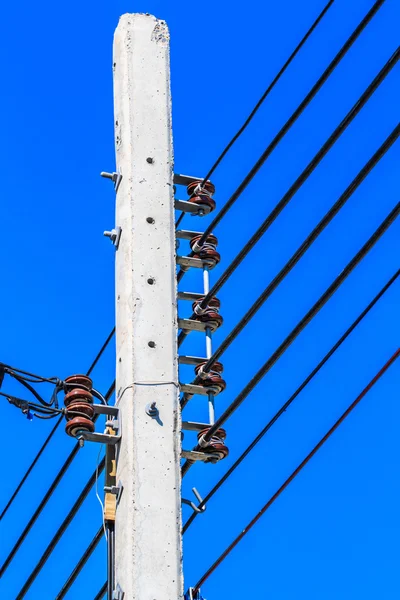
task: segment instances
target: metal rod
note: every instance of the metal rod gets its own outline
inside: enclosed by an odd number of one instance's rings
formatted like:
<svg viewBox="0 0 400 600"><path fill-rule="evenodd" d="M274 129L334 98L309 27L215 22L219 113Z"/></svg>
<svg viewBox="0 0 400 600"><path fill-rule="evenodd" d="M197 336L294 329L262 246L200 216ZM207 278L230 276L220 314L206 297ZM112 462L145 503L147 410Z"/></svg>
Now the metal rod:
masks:
<svg viewBox="0 0 400 600"><path fill-rule="evenodd" d="M209 419L210 425L213 425L215 421L215 399L214 394L210 392L208 395L208 403ZM212 355L212 334L211 330L208 326L206 329L206 356L208 361ZM205 296L209 293L210 289L209 268L206 265L203 270L203 278L204 294Z"/></svg>

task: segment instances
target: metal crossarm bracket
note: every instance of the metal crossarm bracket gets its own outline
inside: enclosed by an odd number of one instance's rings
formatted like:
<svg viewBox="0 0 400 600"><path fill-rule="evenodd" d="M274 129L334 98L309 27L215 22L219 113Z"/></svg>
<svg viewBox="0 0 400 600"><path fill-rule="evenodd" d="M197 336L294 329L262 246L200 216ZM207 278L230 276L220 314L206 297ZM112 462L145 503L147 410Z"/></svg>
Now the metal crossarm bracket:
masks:
<svg viewBox="0 0 400 600"><path fill-rule="evenodd" d="M206 506L205 504L200 508L194 504L195 503L187 499L182 498L182 503L189 505L193 510L196 513L202 513L206 510ZM195 487L193 487L192 490L200 505L203 501L199 493Z"/></svg>
<svg viewBox="0 0 400 600"><path fill-rule="evenodd" d="M217 322L206 322L196 321L192 319L178 319L178 324L179 328L186 331L189 330L204 332L209 329L213 332L219 327L215 323Z"/></svg>
<svg viewBox="0 0 400 600"><path fill-rule="evenodd" d="M203 298L204 297L204 293L189 292L178 292L178 299L181 300L185 300L190 301L192 302Z"/></svg>
<svg viewBox="0 0 400 600"><path fill-rule="evenodd" d="M210 423L204 423L188 421L183 421L182 424L182 430L187 431L201 431L210 427Z"/></svg>
<svg viewBox="0 0 400 600"><path fill-rule="evenodd" d="M205 216L211 212L211 207L205 204L200 206L195 203L182 200L175 199L175 209L192 214L192 216Z"/></svg>
<svg viewBox="0 0 400 600"><path fill-rule="evenodd" d="M188 186L190 183L202 181L203 177L197 177L179 174L174 174L174 183L178 185Z"/></svg>
<svg viewBox="0 0 400 600"><path fill-rule="evenodd" d="M207 362L207 358L202 357L188 356L183 355L179 356L179 364L182 364L196 366L203 363Z"/></svg>
<svg viewBox="0 0 400 600"><path fill-rule="evenodd" d="M220 454L218 453L213 453L209 452L207 453L198 451L194 451L182 450L181 454L182 458L184 458L193 461L200 461L205 462L211 460L209 459L214 459L218 461L220 458Z"/></svg>
<svg viewBox="0 0 400 600"><path fill-rule="evenodd" d="M177 256L176 262L180 266L187 268L197 268L204 269L205 266L209 268L209 269L215 267L215 262L211 260L207 259L202 259L186 256Z"/></svg>
<svg viewBox="0 0 400 600"><path fill-rule="evenodd" d="M195 237L201 236L204 232L193 231L187 230L177 230L176 233L176 237L180 239L191 240Z"/></svg>
<svg viewBox="0 0 400 600"><path fill-rule="evenodd" d="M198 395L209 396L210 393L214 395L218 395L221 391L219 387L215 386L207 386L207 387L199 385L189 384L181 384L180 389L181 391L190 395Z"/></svg>
<svg viewBox="0 0 400 600"><path fill-rule="evenodd" d="M87 441L95 442L103 444L114 445L118 444L121 438L121 435L117 433L120 429L119 416L119 408L115 406L111 406L100 404L93 404L94 414L106 414L113 418L107 421L106 426L111 428L116 432L115 436L107 433L100 433L85 431L82 430L77 437L78 440L81 446Z"/></svg>

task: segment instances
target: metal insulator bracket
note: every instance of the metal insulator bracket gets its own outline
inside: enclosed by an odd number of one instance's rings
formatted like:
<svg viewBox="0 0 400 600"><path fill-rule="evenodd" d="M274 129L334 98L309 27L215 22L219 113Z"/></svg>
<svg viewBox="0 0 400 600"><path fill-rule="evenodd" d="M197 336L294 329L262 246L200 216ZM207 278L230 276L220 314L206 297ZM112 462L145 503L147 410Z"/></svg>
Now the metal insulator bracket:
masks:
<svg viewBox="0 0 400 600"><path fill-rule="evenodd" d="M178 292L178 300L186 300L192 302L199 300L200 300L204 297L204 293L188 292Z"/></svg>
<svg viewBox="0 0 400 600"><path fill-rule="evenodd" d="M191 183L202 181L202 177L196 177L187 175L177 174L175 173L173 178L174 184L179 185L187 186ZM207 181L208 183L212 183L208 180Z"/></svg>
<svg viewBox="0 0 400 600"><path fill-rule="evenodd" d="M192 239L203 235L203 232L194 231L186 230L177 230L176 233L176 237L180 239L188 240L192 240Z"/></svg>
<svg viewBox="0 0 400 600"><path fill-rule="evenodd" d="M186 393L190 395L198 395L209 396L209 394L218 395L221 391L219 387L215 386L206 386L191 384L181 384L180 388L181 392Z"/></svg>
<svg viewBox="0 0 400 600"><path fill-rule="evenodd" d="M179 364L183 364L187 365L196 366L203 364L207 362L207 358L191 356L185 356L181 355L180 357L179 355Z"/></svg>
<svg viewBox="0 0 400 600"><path fill-rule="evenodd" d="M216 463L220 458L220 454L216 452L215 453L211 452L204 452L191 450L192 451L186 450L182 450L181 454L182 458L184 458L188 460L195 461L210 462L210 459L215 459Z"/></svg>
<svg viewBox="0 0 400 600"><path fill-rule="evenodd" d="M124 600L125 593L124 592L119 584L117 584L117 586L113 591L111 600Z"/></svg>
<svg viewBox="0 0 400 600"><path fill-rule="evenodd" d="M205 504L200 508L194 504L194 502L184 498L182 498L182 503L189 505L193 510L194 512L199 514L205 512L206 508ZM195 487L193 487L192 490L199 503L199 505L203 502L202 498L199 493Z"/></svg>
<svg viewBox="0 0 400 600"><path fill-rule="evenodd" d="M122 436L117 432L120 430L119 415L119 408L115 406L111 406L100 404L93 404L94 414L105 414L113 417L112 420L107 421L106 426L112 428L116 433L115 435L85 431L81 431L78 436L76 436L81 445L83 445L85 441L95 442L103 444L114 445L118 444Z"/></svg>
<svg viewBox="0 0 400 600"><path fill-rule="evenodd" d="M202 431L207 428L210 427L210 423L203 423L187 421L183 421L182 424L182 430L193 431L198 431L196 432Z"/></svg>
<svg viewBox="0 0 400 600"><path fill-rule="evenodd" d="M182 200L175 199L175 209L185 212L191 213L193 217L194 216L205 216L211 212L211 207L205 204L200 206L200 205L195 203Z"/></svg>
<svg viewBox="0 0 400 600"><path fill-rule="evenodd" d="M216 266L216 262L211 259L203 259L186 256L177 256L176 262L180 266L186 268L195 268L204 269L204 267L208 267L208 269L212 269Z"/></svg>
<svg viewBox="0 0 400 600"><path fill-rule="evenodd" d="M219 325L215 322L209 321L211 322L204 322L198 321L191 319L178 319L178 327L183 330L191 330L195 331L206 332L207 328L211 330L211 332L215 332Z"/></svg>

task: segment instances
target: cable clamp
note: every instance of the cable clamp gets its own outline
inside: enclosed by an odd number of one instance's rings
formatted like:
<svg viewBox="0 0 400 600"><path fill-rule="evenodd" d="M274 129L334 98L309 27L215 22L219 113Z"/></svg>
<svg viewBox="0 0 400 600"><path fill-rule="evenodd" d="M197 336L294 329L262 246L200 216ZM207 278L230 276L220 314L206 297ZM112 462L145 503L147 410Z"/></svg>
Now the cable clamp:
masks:
<svg viewBox="0 0 400 600"><path fill-rule="evenodd" d="M124 488L121 482L119 480L118 485L104 486L104 490L106 493L110 493L116 496L116 504L118 505L120 498Z"/></svg>

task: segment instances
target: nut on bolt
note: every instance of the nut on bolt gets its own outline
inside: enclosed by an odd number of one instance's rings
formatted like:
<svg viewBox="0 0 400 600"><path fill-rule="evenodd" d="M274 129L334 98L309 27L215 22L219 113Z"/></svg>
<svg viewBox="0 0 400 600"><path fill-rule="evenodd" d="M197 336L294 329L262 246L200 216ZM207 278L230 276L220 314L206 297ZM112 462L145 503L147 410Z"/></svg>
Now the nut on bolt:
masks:
<svg viewBox="0 0 400 600"><path fill-rule="evenodd" d="M147 415L153 418L157 417L159 413L158 409L156 406L156 402L152 402L152 403L146 405L145 411Z"/></svg>

